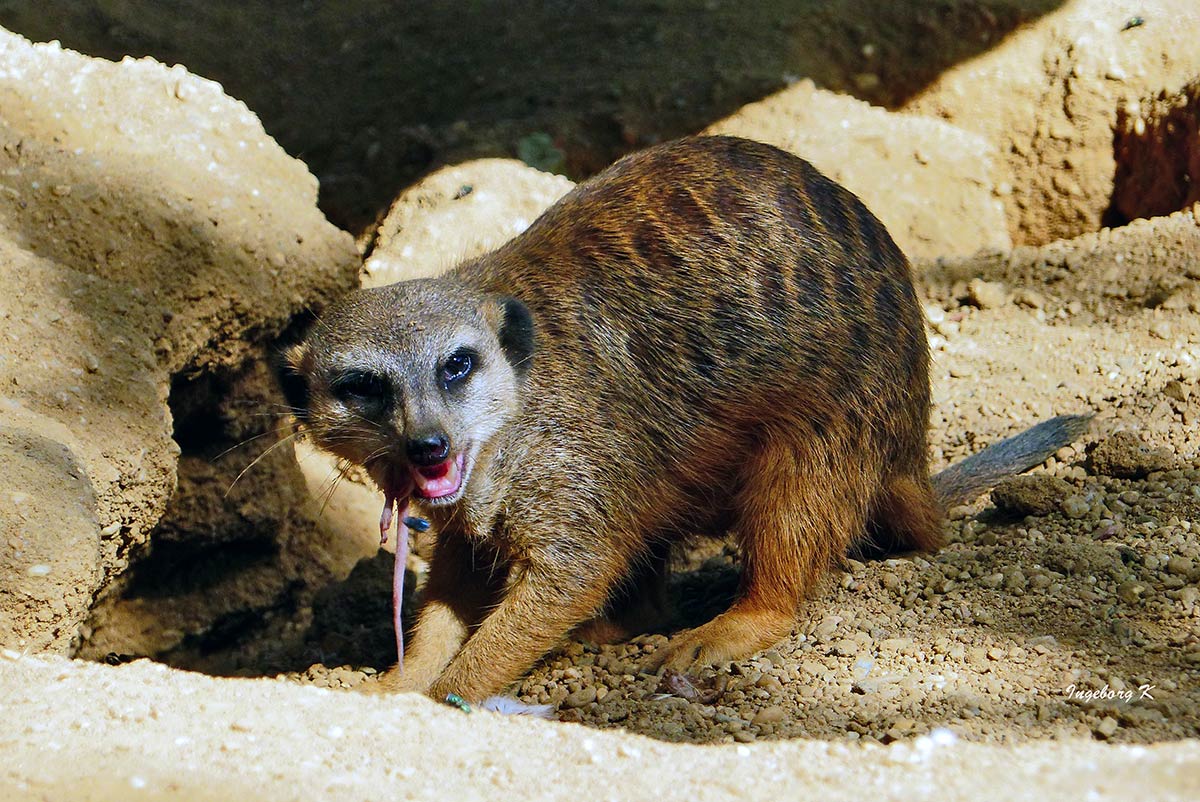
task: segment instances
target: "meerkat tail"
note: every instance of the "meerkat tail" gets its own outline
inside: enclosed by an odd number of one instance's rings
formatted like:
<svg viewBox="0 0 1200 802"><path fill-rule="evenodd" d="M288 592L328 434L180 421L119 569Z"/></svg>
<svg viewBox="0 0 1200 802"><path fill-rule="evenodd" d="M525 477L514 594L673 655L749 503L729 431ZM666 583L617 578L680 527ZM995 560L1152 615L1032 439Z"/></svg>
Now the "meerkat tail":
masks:
<svg viewBox="0 0 1200 802"><path fill-rule="evenodd" d="M1005 478L1025 471L1043 462L1061 447L1071 444L1088 430L1093 415L1062 415L1042 422L1016 435L991 445L936 474L931 479L935 494L944 509L973 499Z"/></svg>

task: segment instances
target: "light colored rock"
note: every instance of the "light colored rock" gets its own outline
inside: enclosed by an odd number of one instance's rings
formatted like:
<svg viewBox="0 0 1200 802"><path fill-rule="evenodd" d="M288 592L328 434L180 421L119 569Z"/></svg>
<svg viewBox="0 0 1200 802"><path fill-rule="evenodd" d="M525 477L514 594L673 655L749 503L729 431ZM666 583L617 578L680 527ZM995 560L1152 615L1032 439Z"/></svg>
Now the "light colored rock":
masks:
<svg viewBox="0 0 1200 802"><path fill-rule="evenodd" d="M1114 179L1113 131L1119 107L1162 92L1175 93L1200 73L1200 49L1193 45L1200 36L1200 17L1192 0L1156 0L1135 4L1095 0L1075 0L1016 30L991 51L950 68L907 105L904 110L939 117L983 136L998 154L996 181L1010 185L1013 191L1002 196L1014 242L1039 244L1096 230L1113 199ZM1138 14L1147 24L1124 30L1125 22Z"/></svg>
<svg viewBox="0 0 1200 802"><path fill-rule="evenodd" d="M1067 517L1077 519L1086 516L1090 510L1090 504L1086 498L1077 494L1066 497L1060 501L1060 507L1062 511Z"/></svg>
<svg viewBox="0 0 1200 802"><path fill-rule="evenodd" d="M441 169L399 195L377 232L372 252L364 265L363 286L380 286L403 280L438 275L461 261L494 249L526 229L540 214L574 186L568 178L534 169L516 160L482 159Z"/></svg>
<svg viewBox="0 0 1200 802"><path fill-rule="evenodd" d="M580 708L595 701L597 697L597 689L595 685L586 685L579 690L571 693L563 701L563 707L568 708Z"/></svg>
<svg viewBox="0 0 1200 802"><path fill-rule="evenodd" d="M1003 284L999 282L990 282L979 279L975 279L968 283L968 294L973 303L977 306L984 309L996 309L1008 303L1008 294Z"/></svg>
<svg viewBox="0 0 1200 802"><path fill-rule="evenodd" d="M771 706L760 710L753 718L751 723L760 726L774 724L778 723L786 719L787 715L783 708L778 706Z"/></svg>
<svg viewBox="0 0 1200 802"><path fill-rule="evenodd" d="M232 368L251 358L305 306L318 307L353 282L355 256L351 238L328 224L315 207L316 183L301 163L283 153L244 105L225 96L218 84L148 60L108 63L0 31L0 262L0 317L4 322L0 353L0 485L27 495L20 504L0 495L0 643L15 648L69 650L93 599L138 557L175 488L178 452L167 404L173 375ZM49 565L46 573L29 572L32 565Z"/></svg>
<svg viewBox="0 0 1200 802"><path fill-rule="evenodd" d="M993 196L991 169L994 151L981 137L931 118L893 113L858 100L818 89L809 81L801 81L710 126L705 133L737 135L773 144L811 161L817 168L858 195L887 228L908 258L925 260L948 255L965 256L982 249L1006 249L1010 246L1002 204Z"/></svg>

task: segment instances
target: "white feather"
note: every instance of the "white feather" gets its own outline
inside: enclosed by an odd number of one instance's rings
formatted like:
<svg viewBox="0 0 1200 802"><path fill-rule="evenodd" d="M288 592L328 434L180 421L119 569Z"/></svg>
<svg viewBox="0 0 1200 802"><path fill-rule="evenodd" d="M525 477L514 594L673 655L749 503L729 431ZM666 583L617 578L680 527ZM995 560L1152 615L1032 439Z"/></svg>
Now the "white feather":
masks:
<svg viewBox="0 0 1200 802"><path fill-rule="evenodd" d="M552 705L534 705L525 703L511 697L493 696L483 701L479 706L479 708L504 715L522 715L548 719L553 719L554 709Z"/></svg>

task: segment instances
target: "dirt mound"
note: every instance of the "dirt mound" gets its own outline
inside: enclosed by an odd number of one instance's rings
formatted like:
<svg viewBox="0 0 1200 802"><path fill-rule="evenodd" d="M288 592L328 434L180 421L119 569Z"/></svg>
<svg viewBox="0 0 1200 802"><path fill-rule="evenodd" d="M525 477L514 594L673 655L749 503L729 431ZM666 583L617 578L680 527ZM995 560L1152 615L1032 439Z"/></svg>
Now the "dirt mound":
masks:
<svg viewBox="0 0 1200 802"><path fill-rule="evenodd" d="M894 108L952 65L986 50L1019 26L1060 5L1061 0L915 0L883 4L869 0L773 0L741 4L687 0L598 4L508 0L501 4L424 3L407 6L403 14L373 0L342 0L293 6L285 15L270 1L190 0L80 3L76 0L11 0L0 7L0 24L38 40L58 39L73 49L114 60L127 53L187 64L195 73L215 79L254 108L282 147L306 161L321 181L321 207L335 222L357 232L370 225L402 189L437 167L479 157L515 157L530 138L548 138L561 153L567 174L579 179L599 170L622 154L661 140L692 133L800 77Z"/></svg>
<svg viewBox="0 0 1200 802"><path fill-rule="evenodd" d="M145 661L116 669L49 658L0 656L0 687L7 715L0 717L0 794L7 800L224 800L247 797L266 802L315 797L336 802L392 795L417 799L498 799L555 800L593 797L635 800L689 800L800 799L814 794L833 802L918 799L936 788L939 798L980 800L1079 799L1082 788L1091 800L1119 800L1151 796L1161 802L1195 800L1200 788L1196 767L1200 749L1195 743L1116 747L1078 742L992 746L968 743L946 732L885 747L803 740L718 748L663 743L626 734L455 710L409 694L386 699L264 680L221 680L167 669Z"/></svg>
<svg viewBox="0 0 1200 802"><path fill-rule="evenodd" d="M950 69L903 108L941 118L981 135L1002 154L996 181L1005 203L1013 242L1039 244L1099 229L1114 191L1114 130L1119 110L1137 106L1142 98L1162 92L1175 93L1200 73L1200 51L1193 44L1200 36L1200 12L1189 0L1163 0L1137 3L1084 0L1073 2L1018 31L983 56Z"/></svg>
<svg viewBox="0 0 1200 802"><path fill-rule="evenodd" d="M972 254L982 249L1006 249L1010 247L1003 204L996 198L992 178L995 149L980 137L934 119L893 113L851 98L816 89L810 81L801 81L795 86L741 109L734 115L707 128L706 133L744 136L773 144L809 160L822 171L857 194L881 220L909 259Z"/></svg>
<svg viewBox="0 0 1200 802"><path fill-rule="evenodd" d="M0 362L4 493L0 495L0 640L14 647L69 650L93 602L141 555L175 488L178 447L169 402L183 387L175 378L237 370L306 307L319 306L354 280L355 260L350 237L332 228L315 209L316 184L301 164L281 153L245 106L224 96L216 84L150 61L107 63L0 32L0 173L0 249L9 268L0 277L0 314L5 320L4 358Z"/></svg>

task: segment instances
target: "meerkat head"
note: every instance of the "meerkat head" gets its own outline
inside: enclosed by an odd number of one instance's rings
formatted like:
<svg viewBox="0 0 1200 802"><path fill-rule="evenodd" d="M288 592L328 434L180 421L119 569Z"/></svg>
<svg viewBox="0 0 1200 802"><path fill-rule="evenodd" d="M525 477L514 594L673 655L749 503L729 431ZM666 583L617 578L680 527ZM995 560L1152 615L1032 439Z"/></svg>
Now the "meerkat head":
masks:
<svg viewBox="0 0 1200 802"><path fill-rule="evenodd" d="M428 279L357 291L343 299L316 322L305 339L285 352L280 380L289 402L318 445L345 460L364 466L377 485L389 496L412 496L430 505L450 505L462 497L479 453L519 407L522 384L533 360L534 334L531 316L524 304L513 298L477 293L449 279Z"/></svg>

